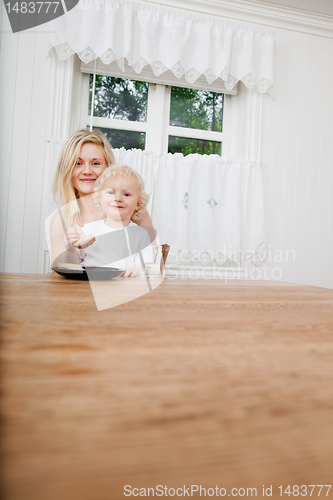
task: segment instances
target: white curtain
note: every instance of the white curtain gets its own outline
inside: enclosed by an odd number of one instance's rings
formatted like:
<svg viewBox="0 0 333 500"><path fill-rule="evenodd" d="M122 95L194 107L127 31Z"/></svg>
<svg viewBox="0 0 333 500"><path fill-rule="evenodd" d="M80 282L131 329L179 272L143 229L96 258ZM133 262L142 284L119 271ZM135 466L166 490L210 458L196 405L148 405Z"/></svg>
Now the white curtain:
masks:
<svg viewBox="0 0 333 500"><path fill-rule="evenodd" d="M265 219L263 189L260 162L251 162L223 159L217 155L189 155L185 157L181 154L159 154L121 148L114 151L117 164L126 164L137 170L144 178L147 192L152 195L148 208L161 242L165 242L172 246L174 254L179 254L179 262L198 260L203 266L214 260L221 264L229 259L239 263L246 258L258 266L264 259L266 248Z"/></svg>
<svg viewBox="0 0 333 500"><path fill-rule="evenodd" d="M198 260L203 266L214 260L220 265L228 259L238 263L245 259L258 265L265 259L266 246L264 198L260 161L252 162L224 159L216 155L203 155L193 154L185 157L181 154L160 154L133 149L128 151L123 148L113 150L117 165L127 165L138 171L145 181L145 190L151 197L147 208L162 243L168 243L172 248L172 252L179 262ZM58 158L64 141L53 139L51 143L48 176L48 201L47 214L51 213L57 208L53 201L51 188Z"/></svg>
<svg viewBox="0 0 333 500"><path fill-rule="evenodd" d="M87 63L99 57L106 65L116 60L123 72L126 59L139 75L145 65L150 65L156 77L170 69L178 79L184 76L187 82L192 83L204 74L209 84L218 78L222 79L226 88L230 91L240 79L249 88L257 87L260 92L274 94L274 33L267 31L220 21L216 18L195 14L179 9L169 9L156 5L143 4L132 1L118 0L80 0L77 6L65 15L55 20L49 37L51 49L54 46L61 59L66 59L76 52L82 61Z"/></svg>

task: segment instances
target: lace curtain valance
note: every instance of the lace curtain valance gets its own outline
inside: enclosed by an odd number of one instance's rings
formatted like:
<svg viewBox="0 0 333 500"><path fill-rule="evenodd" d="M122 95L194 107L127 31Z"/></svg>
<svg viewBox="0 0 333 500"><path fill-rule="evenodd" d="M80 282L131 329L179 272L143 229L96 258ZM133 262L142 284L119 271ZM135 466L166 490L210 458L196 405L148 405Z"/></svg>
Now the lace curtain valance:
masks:
<svg viewBox="0 0 333 500"><path fill-rule="evenodd" d="M156 77L169 70L178 78L184 77L188 83L193 83L203 74L210 84L218 78L222 79L226 88L230 91L239 80L249 88L257 87L260 92L274 94L274 33L226 22L178 9L168 9L157 6L122 0L80 0L77 6L63 16L54 21L49 40L61 59L66 59L76 52L85 64L99 57L106 64L116 61L123 71L125 58L138 75L146 65L150 65Z"/></svg>

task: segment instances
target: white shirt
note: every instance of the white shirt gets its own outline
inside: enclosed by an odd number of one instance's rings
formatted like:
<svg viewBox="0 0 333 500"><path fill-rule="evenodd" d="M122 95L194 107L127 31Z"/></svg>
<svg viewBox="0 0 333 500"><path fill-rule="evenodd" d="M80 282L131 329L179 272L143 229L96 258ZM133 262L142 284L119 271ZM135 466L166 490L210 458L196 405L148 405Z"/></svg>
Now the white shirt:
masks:
<svg viewBox="0 0 333 500"><path fill-rule="evenodd" d="M82 265L91 266L98 266L113 267L121 269L140 264L140 251L146 253L148 248L151 244L148 232L145 229L130 221L129 225L123 228L113 228L105 224L105 220L101 220L85 224L82 229L85 235L89 234L95 236L96 240L92 245L82 250L78 250L80 258L83 259Z"/></svg>

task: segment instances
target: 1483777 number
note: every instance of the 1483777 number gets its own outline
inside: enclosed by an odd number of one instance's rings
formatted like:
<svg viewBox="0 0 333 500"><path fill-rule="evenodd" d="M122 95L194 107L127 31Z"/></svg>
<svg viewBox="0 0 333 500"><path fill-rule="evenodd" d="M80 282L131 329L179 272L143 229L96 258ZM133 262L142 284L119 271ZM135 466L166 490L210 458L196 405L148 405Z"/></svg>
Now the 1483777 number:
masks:
<svg viewBox="0 0 333 500"><path fill-rule="evenodd" d="M289 485L285 487L281 485L278 488L280 492L280 496L284 495L293 496L312 496L314 493L314 496L320 496L322 492L322 494L327 497L331 487L331 485Z"/></svg>
<svg viewBox="0 0 333 500"><path fill-rule="evenodd" d="M7 9L8 14L14 12L24 14L31 13L29 14L38 13L36 14L43 13L47 13L49 12L56 13L58 7L60 2L37 1L38 2L17 2L12 6L10 2L5 4Z"/></svg>

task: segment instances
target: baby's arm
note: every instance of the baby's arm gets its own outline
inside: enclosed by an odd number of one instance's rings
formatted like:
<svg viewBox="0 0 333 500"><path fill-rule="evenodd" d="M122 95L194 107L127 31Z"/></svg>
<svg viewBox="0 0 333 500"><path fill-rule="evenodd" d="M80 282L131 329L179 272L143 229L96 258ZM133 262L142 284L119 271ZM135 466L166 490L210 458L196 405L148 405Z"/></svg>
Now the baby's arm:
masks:
<svg viewBox="0 0 333 500"><path fill-rule="evenodd" d="M134 221L137 225L143 227L149 234L151 243L156 245L155 236L155 231L149 214L147 210L145 210L140 219Z"/></svg>

